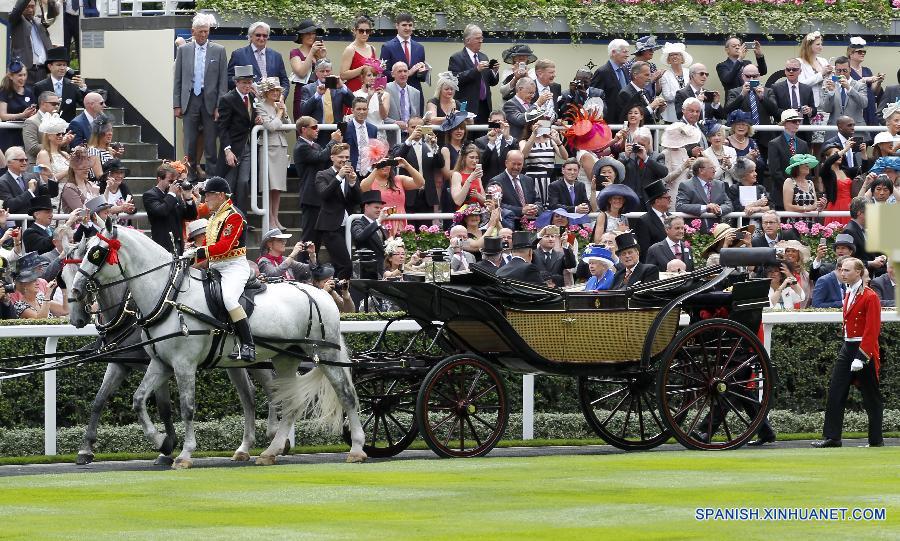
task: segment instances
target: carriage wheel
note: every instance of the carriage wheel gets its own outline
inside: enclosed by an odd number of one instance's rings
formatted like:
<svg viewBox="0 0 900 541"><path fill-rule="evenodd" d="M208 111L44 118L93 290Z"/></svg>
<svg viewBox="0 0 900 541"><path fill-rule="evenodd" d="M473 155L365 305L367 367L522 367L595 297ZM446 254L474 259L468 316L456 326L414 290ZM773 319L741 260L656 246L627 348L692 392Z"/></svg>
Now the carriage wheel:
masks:
<svg viewBox="0 0 900 541"><path fill-rule="evenodd" d="M406 449L418 435L418 428L415 417L416 398L421 380L420 374L390 370L365 375L355 382L359 405L359 413L366 437L363 449L369 457L384 458L394 456ZM345 443L350 443L349 429L345 425L343 435Z"/></svg>
<svg viewBox="0 0 900 541"><path fill-rule="evenodd" d="M720 450L738 448L751 439L767 415L771 403L774 373L767 353L755 334L742 325L725 319L710 319L691 326L679 333L661 357L657 391L660 403L660 414L674 437L686 447L704 450Z"/></svg>
<svg viewBox="0 0 900 541"><path fill-rule="evenodd" d="M624 450L645 450L654 448L665 442L670 435L658 413L658 402L656 396L656 383L653 373L641 373L627 376L597 376L579 377L578 382L579 403L586 420L593 430L609 444Z"/></svg>
<svg viewBox="0 0 900 541"><path fill-rule="evenodd" d="M462 354L446 358L431 369L423 382L418 395L416 412L420 431L427 445L440 457L472 457L485 455L494 447L503 434L507 425L509 413L505 386L499 374L483 358L470 354Z"/></svg>

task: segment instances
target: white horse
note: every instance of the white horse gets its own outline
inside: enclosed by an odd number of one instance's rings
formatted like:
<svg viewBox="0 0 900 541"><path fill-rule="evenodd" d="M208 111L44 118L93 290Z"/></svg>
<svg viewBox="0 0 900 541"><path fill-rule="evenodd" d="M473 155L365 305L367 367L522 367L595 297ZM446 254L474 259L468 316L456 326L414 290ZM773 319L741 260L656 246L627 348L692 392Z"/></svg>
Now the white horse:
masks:
<svg viewBox="0 0 900 541"><path fill-rule="evenodd" d="M92 403L90 419L77 455L76 464L84 465L94 461L94 446L97 440L97 430L102 412L111 396L119 389L129 375L135 370L146 371L148 356L143 350L134 350L121 355L124 359L108 363L103 380ZM97 294L98 314L102 323L106 325L109 339L115 340L119 347L137 344L142 340L140 329L135 327L136 318L128 309L124 300L128 292L127 284L121 283L104 289ZM228 368L227 372L238 393L244 413L244 432L241 445L235 452L231 460L240 461L250 460L249 452L255 442L255 418L256 408L254 387L245 370L238 368ZM166 436L159 450L161 454L154 462L158 465L171 465L175 461L171 454L176 444L175 428L172 419L171 401L167 385L160 385L154 392L157 408L164 424ZM266 433L271 439L276 434L278 418L277 404L274 398L274 380L271 371L266 369L253 369L254 376L262 385L269 401L269 413ZM65 283L73 284L78 274L75 262L82 259L86 251L87 243L85 239L73 246L64 241L63 252L70 263L63 265L61 274ZM77 299L70 299L70 313L84 313L86 309ZM289 449L286 443L285 452Z"/></svg>
<svg viewBox="0 0 900 541"><path fill-rule="evenodd" d="M189 468L192 464L191 453L197 448L193 423L196 371L210 353L214 343L211 325L176 308L176 304L211 318L198 271L190 269L190 275L179 281L177 269L183 265L148 237L135 230L114 227L108 220L104 231L89 241L86 255L70 288L73 297L83 304L87 295L119 283L128 283L136 306L144 321L144 333L148 338L174 336L148 346L152 360L133 400L139 421L150 442L159 449L165 440L151 421L146 409L147 397L174 373L179 391L185 434L183 447L172 468ZM338 308L327 293L310 286L291 283L275 283L255 297L256 309L249 320L254 334L277 349L298 348L322 364L302 376L297 375L300 358L258 345L258 359L271 361L276 370L276 401L280 402L282 418L269 446L257 459L256 464L274 464L298 416L308 413L336 432L341 430L346 412L352 444L346 461L359 462L368 458L362 448L365 436L358 415L358 400L350 376L349 361L341 334ZM227 356L234 344L234 336L226 335L223 348L212 352L222 365L241 366ZM89 320L82 309L69 316L74 326L83 327Z"/></svg>

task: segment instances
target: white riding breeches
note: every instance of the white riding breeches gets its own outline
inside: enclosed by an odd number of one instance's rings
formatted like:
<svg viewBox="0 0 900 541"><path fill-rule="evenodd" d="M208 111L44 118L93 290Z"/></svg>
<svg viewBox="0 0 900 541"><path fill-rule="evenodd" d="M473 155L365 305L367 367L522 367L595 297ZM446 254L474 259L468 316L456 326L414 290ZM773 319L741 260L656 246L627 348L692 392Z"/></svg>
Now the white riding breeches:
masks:
<svg viewBox="0 0 900 541"><path fill-rule="evenodd" d="M224 305L226 310L230 312L235 309L240 307L239 300L251 275L251 269L246 258L241 257L215 262L210 262L210 267L217 270L221 273L221 286Z"/></svg>

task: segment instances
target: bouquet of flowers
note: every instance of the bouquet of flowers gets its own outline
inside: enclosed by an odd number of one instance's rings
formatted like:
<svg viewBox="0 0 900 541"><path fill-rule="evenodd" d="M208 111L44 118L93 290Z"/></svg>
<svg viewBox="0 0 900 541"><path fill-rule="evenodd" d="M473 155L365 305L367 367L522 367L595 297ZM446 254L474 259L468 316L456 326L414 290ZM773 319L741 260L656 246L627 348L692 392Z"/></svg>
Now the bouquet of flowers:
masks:
<svg viewBox="0 0 900 541"><path fill-rule="evenodd" d="M570 233L574 233L580 244L585 242L589 242L592 236L593 230L593 223L583 223L585 224L573 225L569 225L566 230Z"/></svg>
<svg viewBox="0 0 900 541"><path fill-rule="evenodd" d="M403 240L408 251L420 251L425 252L434 248L445 248L449 246L449 241L441 227L437 225L428 226L424 225L419 226L417 230L413 224L407 224L403 230L397 233Z"/></svg>
<svg viewBox="0 0 900 541"><path fill-rule="evenodd" d="M704 230L701 219L693 219L690 223L685 222L685 245L693 250L695 263L698 263L701 259L699 255L712 243L714 239L711 230Z"/></svg>
<svg viewBox="0 0 900 541"><path fill-rule="evenodd" d="M815 222L811 227L805 222L799 221L794 223L782 223L781 227L783 231L795 231L803 244L809 247L811 254L815 255L822 238L825 239L826 251L826 258L834 260L835 256L833 249L836 236L843 230L844 225L839 222L831 222L824 225Z"/></svg>

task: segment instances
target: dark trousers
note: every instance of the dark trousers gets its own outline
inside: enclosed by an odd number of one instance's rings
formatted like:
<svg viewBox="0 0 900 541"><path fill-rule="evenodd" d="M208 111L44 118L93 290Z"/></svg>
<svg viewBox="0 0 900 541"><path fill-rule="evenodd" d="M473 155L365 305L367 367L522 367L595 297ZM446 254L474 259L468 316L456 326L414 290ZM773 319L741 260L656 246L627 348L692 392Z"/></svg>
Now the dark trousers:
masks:
<svg viewBox="0 0 900 541"><path fill-rule="evenodd" d="M80 29L79 22L80 16L64 13L63 26L64 37L63 44L68 49L68 53L70 60L74 56L80 58Z"/></svg>
<svg viewBox="0 0 900 541"><path fill-rule="evenodd" d="M197 139L202 127L206 171L216 171L217 153L216 125L212 115L205 110L202 96L195 96L191 91L191 95L183 113L184 151L193 164L195 161L199 165L197 158Z"/></svg>
<svg viewBox="0 0 900 541"><path fill-rule="evenodd" d="M860 347L859 342L844 342L833 368L827 399L823 436L828 439L841 440L845 408L850 386L855 380L862 395L864 408L868 416L868 440L870 444L878 444L883 442L882 428L883 418L883 402L875 372L874 361L867 363L862 370L854 373L849 369Z"/></svg>
<svg viewBox="0 0 900 541"><path fill-rule="evenodd" d="M224 152L220 157L219 170L224 172L223 176L228 183L232 191L232 200L233 204L246 214L250 211L250 147L248 142L240 152L233 150L238 160L236 167L229 167L224 157Z"/></svg>
<svg viewBox="0 0 900 541"><path fill-rule="evenodd" d="M321 241L321 232L315 228L316 223L318 219L320 207L308 205L301 205L300 225L301 231L301 240L305 242L313 242L318 249Z"/></svg>
<svg viewBox="0 0 900 541"><path fill-rule="evenodd" d="M475 124L487 124L491 109L489 105L487 100L479 100L477 107L477 111L473 111L473 108L470 106L467 110L472 112L476 112ZM487 90L490 92L490 89Z"/></svg>
<svg viewBox="0 0 900 541"><path fill-rule="evenodd" d="M347 279L351 278L352 271L349 253L345 237L345 228L343 226L334 231L320 231L322 245L328 250L332 265L335 270L335 277L338 279Z"/></svg>
<svg viewBox="0 0 900 541"><path fill-rule="evenodd" d="M44 65L33 64L30 68L27 69L27 84L32 85L48 77L48 71Z"/></svg>

